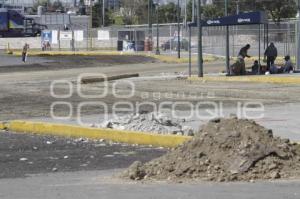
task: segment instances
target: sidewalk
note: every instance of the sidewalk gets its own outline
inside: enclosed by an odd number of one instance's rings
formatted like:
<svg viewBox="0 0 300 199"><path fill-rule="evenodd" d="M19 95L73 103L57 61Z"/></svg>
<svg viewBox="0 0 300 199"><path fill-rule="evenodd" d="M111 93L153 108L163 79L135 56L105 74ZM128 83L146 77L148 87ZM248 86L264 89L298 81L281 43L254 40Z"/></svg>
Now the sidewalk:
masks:
<svg viewBox="0 0 300 199"><path fill-rule="evenodd" d="M204 77L200 77L194 76L188 78L188 80L193 81L204 81L225 82L244 82L263 83L267 83L288 84L300 84L300 73L295 73L293 74L288 74L268 75L263 75L243 76L226 76L222 74L220 74L204 75Z"/></svg>

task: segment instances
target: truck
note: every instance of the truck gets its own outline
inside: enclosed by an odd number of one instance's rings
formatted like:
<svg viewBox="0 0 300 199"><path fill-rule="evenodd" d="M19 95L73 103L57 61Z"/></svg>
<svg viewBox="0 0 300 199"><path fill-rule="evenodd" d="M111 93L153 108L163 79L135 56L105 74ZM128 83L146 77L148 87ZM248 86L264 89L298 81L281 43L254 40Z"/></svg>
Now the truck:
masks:
<svg viewBox="0 0 300 199"><path fill-rule="evenodd" d="M4 8L0 8L0 37L32 37L41 35L41 33L44 29L48 29L46 25L39 24L35 22L33 18L26 17L21 13L17 10Z"/></svg>

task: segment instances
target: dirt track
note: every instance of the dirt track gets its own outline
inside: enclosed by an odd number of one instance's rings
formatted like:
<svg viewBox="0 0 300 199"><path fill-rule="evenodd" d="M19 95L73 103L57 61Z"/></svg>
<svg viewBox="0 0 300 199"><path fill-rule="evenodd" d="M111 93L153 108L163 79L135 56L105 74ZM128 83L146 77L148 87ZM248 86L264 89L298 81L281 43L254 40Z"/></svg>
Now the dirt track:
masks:
<svg viewBox="0 0 300 199"><path fill-rule="evenodd" d="M205 101L223 103L226 108L236 107L238 102L260 102L269 107L286 105L291 104L296 106L300 104L300 85L257 84L255 83L236 83L196 82L191 82L184 80L177 80L174 78L165 78L161 75L173 75L187 72L187 64L182 64L152 63L153 60L144 60L144 63L124 64L105 63L97 58L90 57L85 59L81 57L67 57L72 60L67 60L61 57L51 57L51 62L42 62L26 65L4 66L0 66L0 70L4 68L0 75L0 120L27 119L46 117L50 117L50 107L53 102L60 101L70 102L73 107L73 117L75 117L78 104L82 102L100 101L107 104L110 112L114 104L121 101L125 101L133 103L144 102L152 102L158 104L168 101L175 102L190 102L194 104ZM99 99L87 99L78 96L76 80L81 73L103 73L108 75L112 75L134 73L139 73L142 78L134 79L129 80L135 85L133 96L125 100L114 97L112 91L113 82L109 83L107 97ZM64 99L57 99L51 96L50 91L50 85L55 80L67 80L72 82L73 88L73 94L70 98ZM103 83L83 85L82 92L90 94L98 94L103 92ZM223 62L215 62L213 63L205 63L205 73L217 72L223 69ZM125 93L130 93L133 89L127 84L119 83L117 87L118 92ZM101 114L101 110L94 107L90 107L83 110L83 114L90 115ZM66 94L69 87L65 84L60 84L56 86L55 92ZM67 110L64 106L60 109L56 110L56 114L64 116ZM181 110L186 110L185 106L177 106ZM193 72L196 73L196 67L193 65ZM288 118L276 118L283 121ZM298 115L294 112L287 115ZM37 68L36 64L41 64ZM47 65L48 67L42 68Z"/></svg>

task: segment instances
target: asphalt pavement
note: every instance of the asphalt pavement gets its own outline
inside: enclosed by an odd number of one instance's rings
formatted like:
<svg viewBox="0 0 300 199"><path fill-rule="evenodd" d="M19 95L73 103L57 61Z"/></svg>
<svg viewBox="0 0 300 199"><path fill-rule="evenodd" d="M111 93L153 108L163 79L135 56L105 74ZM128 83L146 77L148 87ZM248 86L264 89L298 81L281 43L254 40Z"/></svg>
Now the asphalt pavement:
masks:
<svg viewBox="0 0 300 199"><path fill-rule="evenodd" d="M284 199L300 199L300 181L296 181L256 182L252 183L248 182L230 183L211 183L205 182L177 184L162 182L149 183L131 182L121 180L116 177L122 170L109 170L107 171L91 171L67 173L58 173L43 175L35 175L27 178L9 179L0 179L0 198L3 199L81 199L169 199Z"/></svg>
<svg viewBox="0 0 300 199"><path fill-rule="evenodd" d="M81 138L77 139L73 139L50 136L41 136L26 134L17 134L10 132L0 131L0 178L12 178L25 177L31 174L41 174L57 172L73 172L78 171L101 170L125 168L137 160L144 162L149 161L164 154L167 150L159 148L153 148L145 146L136 146L107 142L104 140L99 140L95 141Z"/></svg>

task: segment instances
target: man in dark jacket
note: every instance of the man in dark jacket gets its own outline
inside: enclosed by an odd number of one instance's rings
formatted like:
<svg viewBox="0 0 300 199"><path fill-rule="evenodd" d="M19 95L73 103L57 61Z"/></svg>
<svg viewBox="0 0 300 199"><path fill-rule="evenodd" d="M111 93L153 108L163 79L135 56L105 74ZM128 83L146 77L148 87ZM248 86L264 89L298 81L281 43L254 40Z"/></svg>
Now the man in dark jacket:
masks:
<svg viewBox="0 0 300 199"><path fill-rule="evenodd" d="M267 48L264 54L265 57L267 57L267 71L269 71L271 66L274 65L276 59L278 54L277 48L275 47L274 43L270 43L270 44Z"/></svg>
<svg viewBox="0 0 300 199"><path fill-rule="evenodd" d="M250 44L248 44L242 48L241 49L238 56L240 56L244 59L247 57L248 58L252 57L248 55L248 51L250 48L251 47Z"/></svg>
<svg viewBox="0 0 300 199"><path fill-rule="evenodd" d="M242 48L241 49L238 55L238 59L237 62L232 65L231 66L231 74L234 75L246 75L246 70L244 58L245 59L246 57L250 58L249 54L248 56L248 51L250 48L251 47L250 44L248 44Z"/></svg>

